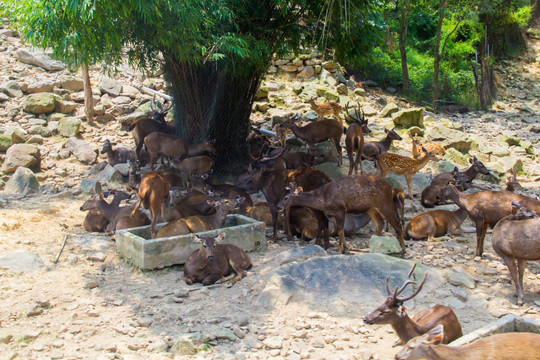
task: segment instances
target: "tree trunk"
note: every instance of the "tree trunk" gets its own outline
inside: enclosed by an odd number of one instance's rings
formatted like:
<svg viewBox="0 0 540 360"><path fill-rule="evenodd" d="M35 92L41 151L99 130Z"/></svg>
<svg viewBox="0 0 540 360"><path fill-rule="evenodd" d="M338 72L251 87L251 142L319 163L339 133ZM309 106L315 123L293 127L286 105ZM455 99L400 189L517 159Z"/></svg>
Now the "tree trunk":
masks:
<svg viewBox="0 0 540 360"><path fill-rule="evenodd" d="M408 1L404 1L402 5L400 17L399 45L399 49L401 57L402 80L403 86L403 93L407 94L409 86L410 81L409 80L408 68L407 63L406 44L408 27L409 13L410 8Z"/></svg>
<svg viewBox="0 0 540 360"><path fill-rule="evenodd" d="M440 47L441 35L443 21L445 16L445 12L447 0L441 0L439 10L439 16L437 28L435 44L434 53L434 63L433 86L433 96L432 105L434 109L437 108L439 97L439 93L438 82L440 61L441 59L439 51Z"/></svg>
<svg viewBox="0 0 540 360"><path fill-rule="evenodd" d="M175 116L177 128L177 135L192 143L196 143L208 139L215 139L216 154L215 158L216 170L228 170L233 173L244 168L248 161L246 139L249 128L249 120L253 101L263 73L256 69L241 69L242 73L215 64L187 64L166 56L166 61L164 67L164 74L175 103Z"/></svg>
<svg viewBox="0 0 540 360"><path fill-rule="evenodd" d="M94 111L92 91L89 73L89 69L87 64L83 64L82 69L82 75L84 90L84 99L86 119L89 124L94 124Z"/></svg>

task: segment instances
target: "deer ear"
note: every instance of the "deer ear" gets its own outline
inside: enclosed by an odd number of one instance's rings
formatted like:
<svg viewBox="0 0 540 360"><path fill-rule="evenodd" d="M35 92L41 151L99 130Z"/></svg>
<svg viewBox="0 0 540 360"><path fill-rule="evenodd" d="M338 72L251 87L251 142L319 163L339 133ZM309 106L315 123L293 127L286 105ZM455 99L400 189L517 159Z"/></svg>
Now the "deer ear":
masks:
<svg viewBox="0 0 540 360"><path fill-rule="evenodd" d="M469 158L469 163L472 164L473 163L473 159L471 158Z"/></svg>
<svg viewBox="0 0 540 360"><path fill-rule="evenodd" d="M223 241L225 237L225 233L221 233L216 237L214 239L215 242L219 242Z"/></svg>
<svg viewBox="0 0 540 360"><path fill-rule="evenodd" d="M426 149L422 146L422 151L427 154L428 153Z"/></svg>
<svg viewBox="0 0 540 360"><path fill-rule="evenodd" d="M444 338L444 328L442 324L440 324L428 331L428 336L426 339L424 343L428 344L433 345L441 344Z"/></svg>
<svg viewBox="0 0 540 360"><path fill-rule="evenodd" d="M385 130L384 128L385 133L389 133L390 131L389 130L385 128Z"/></svg>
<svg viewBox="0 0 540 360"><path fill-rule="evenodd" d="M294 191L294 195L297 195L303 192L303 188L301 186L297 187Z"/></svg>
<svg viewBox="0 0 540 360"><path fill-rule="evenodd" d="M192 240L195 242L199 242L203 239L201 239L197 236L195 234L191 234Z"/></svg>
<svg viewBox="0 0 540 360"><path fill-rule="evenodd" d="M217 202L212 200L207 200L207 204L214 207L217 206Z"/></svg>
<svg viewBox="0 0 540 360"><path fill-rule="evenodd" d="M238 195L235 198L235 199L238 204L242 204L245 200L245 197L242 197Z"/></svg>

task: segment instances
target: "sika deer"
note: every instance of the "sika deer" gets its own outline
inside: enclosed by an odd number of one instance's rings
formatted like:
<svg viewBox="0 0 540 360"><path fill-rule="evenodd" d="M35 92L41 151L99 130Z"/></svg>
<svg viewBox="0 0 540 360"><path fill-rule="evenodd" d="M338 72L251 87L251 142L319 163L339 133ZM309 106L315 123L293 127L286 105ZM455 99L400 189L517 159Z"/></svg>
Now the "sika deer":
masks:
<svg viewBox="0 0 540 360"><path fill-rule="evenodd" d="M512 203L512 214L499 221L493 230L492 237L492 243L494 251L501 257L508 268L516 289L518 300L517 304L522 306L524 297L523 286L523 279L526 266L528 260L540 260L540 219L535 211L531 210L516 203Z"/></svg>
<svg viewBox="0 0 540 360"><path fill-rule="evenodd" d="M343 134L343 127L342 123L331 119L325 119L309 124L302 127L297 126L292 120L283 123L281 127L290 128L297 138L304 140L310 146L323 141L330 139L334 145L338 153L338 165L342 165L342 149L340 143L341 138Z"/></svg>
<svg viewBox="0 0 540 360"><path fill-rule="evenodd" d="M184 140L173 135L157 132L155 132L145 137L144 143L150 155L150 168L153 169L158 157L165 156L171 159L179 157L188 157L198 155L206 151L215 154L214 141L207 141L197 144L191 144Z"/></svg>
<svg viewBox="0 0 540 360"><path fill-rule="evenodd" d="M461 346L443 345L443 340L446 336L444 326L438 325L425 334L417 337L411 340L395 355L395 359L400 360L457 360L461 359L472 360L540 360L540 334L521 332L496 334L475 341L470 344Z"/></svg>
<svg viewBox="0 0 540 360"><path fill-rule="evenodd" d="M129 161L135 162L137 158L135 151L125 148L117 148L113 150L113 146L117 145L116 143L112 143L107 139L106 139L100 152L102 154L107 154L108 163L112 166L122 163L126 163Z"/></svg>
<svg viewBox="0 0 540 360"><path fill-rule="evenodd" d="M385 129L386 136L383 140L375 142L365 142L362 150L362 154L363 158L368 159L376 159L380 155L386 153L389 149L393 141L395 140L397 141L402 140L401 136L395 132L394 127L390 130Z"/></svg>
<svg viewBox="0 0 540 360"><path fill-rule="evenodd" d="M192 176L199 176L210 172L214 165L214 161L210 157L202 155L204 156L197 156L185 158L181 160L177 158L171 160L171 166L181 172L183 176L185 185L186 187L191 180Z"/></svg>
<svg viewBox="0 0 540 360"><path fill-rule="evenodd" d="M506 185L506 191L514 192L523 190L522 186L519 183L516 178L516 173L514 169L510 169L510 175L507 180Z"/></svg>
<svg viewBox="0 0 540 360"><path fill-rule="evenodd" d="M467 217L467 213L464 209L459 209L453 212L445 210L434 210L417 215L410 220L405 229L405 239L407 240L411 239L418 240L427 238L428 242L434 241L434 237L439 237L448 234L453 236L456 235L462 235L461 224Z"/></svg>
<svg viewBox="0 0 540 360"><path fill-rule="evenodd" d="M419 139L416 135L410 135L412 142L412 156L415 160L422 156L422 146L429 152L439 155L443 156L445 154L446 150L442 144L438 143L434 143L420 144Z"/></svg>
<svg viewBox="0 0 540 360"><path fill-rule="evenodd" d="M433 154L423 149L426 155L418 160L392 153L385 153L380 155L377 159L378 168L379 168L378 176L384 179L389 172L392 171L398 175L404 175L406 178L409 194L409 198L413 200L412 185L412 179L413 175L426 165L429 160L439 161L439 159Z"/></svg>
<svg viewBox="0 0 540 360"><path fill-rule="evenodd" d="M368 134L371 132L368 127L368 122L365 118L364 113L359 111L360 105L355 109L356 117L354 117L348 114L348 103L346 106L346 115L348 115L355 121L345 130L346 137L345 141L347 154L349 159L349 175L353 174L353 167L356 175L358 172L358 166L360 166L360 172L363 173L361 158L363 146L364 146L364 134Z"/></svg>
<svg viewBox="0 0 540 360"><path fill-rule="evenodd" d="M405 313L404 302L413 298L420 292L427 278L427 271L422 281L418 287L411 295L399 298L398 296L402 293L409 284L416 284L416 282L411 280L411 276L416 266L416 262L408 274L408 279L398 290L398 286L392 293L389 286L389 278L387 277L385 283L388 296L385 301L369 314L364 317L364 323L371 325L376 324L390 324L398 336L400 343L404 344L413 338L423 334L438 325L443 326L446 331L444 338L440 340L444 343L448 343L462 336L462 331L460 323L452 309L449 307L438 304L429 309L422 310L411 318Z"/></svg>
<svg viewBox="0 0 540 360"><path fill-rule="evenodd" d="M267 202L259 202L254 205L249 207L246 211L246 216L264 222L266 226L272 226L272 215L269 207Z"/></svg>
<svg viewBox="0 0 540 360"><path fill-rule="evenodd" d="M394 229L404 254L405 246L403 239L403 234L396 205L394 201L392 188L385 180L371 175L358 174L335 180L319 188L309 192L303 192L301 187L283 197L278 207L286 210L293 206L304 206L316 211L316 215L319 222L319 227L325 235L325 248L328 248L329 242L328 222L330 218L335 217L339 238L338 252L344 253L345 249L344 228L345 214L365 212L372 208L376 208L386 219Z"/></svg>
<svg viewBox="0 0 540 360"><path fill-rule="evenodd" d="M316 112L318 116L317 121L321 120L327 115L334 115L341 124L342 121L339 115L341 110L341 105L335 102L327 102L319 104L316 104L315 101L318 97L314 97L306 101L306 103L309 103L312 109Z"/></svg>
<svg viewBox="0 0 540 360"><path fill-rule="evenodd" d="M512 213L511 201L515 202L540 214L540 201L529 197L520 195L505 191L493 191L487 190L469 194L462 193L454 186L450 183L448 193L452 201L467 212L468 216L475 224L477 241L476 256L482 256L484 241L488 226L492 228L502 219Z"/></svg>
<svg viewBox="0 0 540 360"><path fill-rule="evenodd" d="M137 194L138 194L138 200L131 215L133 217L136 213L141 205L142 204L145 208L150 209L152 217L151 222L151 228L150 228L152 236L155 234L155 228L158 220L164 211L169 195L169 191L170 185L161 172L150 172L145 174L141 181Z"/></svg>
<svg viewBox="0 0 540 360"><path fill-rule="evenodd" d="M224 239L226 234L222 233L214 238L200 238L193 234L192 239L196 242L201 242L201 247L191 254L184 265L184 280L189 285L200 281L204 285L210 285L219 280L227 281L224 277L235 274L230 283L232 285L246 276L245 270L249 270L252 266L251 259L243 250L236 246L231 244L217 244Z"/></svg>
<svg viewBox="0 0 540 360"><path fill-rule="evenodd" d="M192 216L175 220L162 227L156 234L155 238L169 237L171 236L184 235L190 233L196 233L221 228L227 215L237 209L244 199L239 197L238 197L233 200L229 199L224 199L217 201L207 200L208 204L216 209L215 214L203 216Z"/></svg>
<svg viewBox="0 0 540 360"><path fill-rule="evenodd" d="M109 223L109 219L106 218L99 210L97 206L91 209L87 202L79 209L82 211L89 210L83 221L83 226L87 231L92 232L104 232L106 228ZM130 199L130 197L127 193L120 191L114 191L114 197L109 205L112 207L119 207L122 200Z"/></svg>
<svg viewBox="0 0 540 360"><path fill-rule="evenodd" d="M455 166L453 171L449 173L445 173L438 175L434 177L429 185L422 191L421 196L421 203L424 207L428 208L432 208L436 204L440 204L444 202L442 198L445 190L449 183L453 182L460 183L462 182L462 178L458 168ZM446 175L442 176L441 175L446 174L452 175L450 176Z"/></svg>

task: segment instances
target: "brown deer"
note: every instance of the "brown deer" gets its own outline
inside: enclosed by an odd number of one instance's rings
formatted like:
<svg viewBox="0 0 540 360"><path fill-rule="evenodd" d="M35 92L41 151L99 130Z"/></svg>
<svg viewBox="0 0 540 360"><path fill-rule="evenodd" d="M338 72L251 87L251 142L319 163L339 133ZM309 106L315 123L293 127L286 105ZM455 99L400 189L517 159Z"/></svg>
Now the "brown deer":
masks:
<svg viewBox="0 0 540 360"><path fill-rule="evenodd" d="M497 223L493 230L492 237L492 243L494 251L501 257L508 268L516 289L518 300L517 304L522 306L524 297L523 286L523 279L526 266L528 260L540 260L540 219L536 212L517 203L512 202L512 214L504 218Z"/></svg>
<svg viewBox="0 0 540 360"><path fill-rule="evenodd" d="M182 235L190 233L196 233L221 228L227 215L237 209L244 199L239 197L234 199L224 199L217 201L207 200L208 204L216 209L215 214L211 215L191 216L175 220L162 227L157 233L154 238L158 238Z"/></svg>
<svg viewBox="0 0 540 360"><path fill-rule="evenodd" d="M89 204L95 199L91 198L79 209L82 211L88 211L88 212L83 221L83 226L87 231L92 232L104 232L110 220L105 217L99 210L99 202L101 201L96 198L96 202L92 205ZM110 204L108 204L110 208L116 208L120 209L119 206L122 200L126 200L130 198L129 194L121 191L113 191L114 197ZM103 202L107 202L104 199Z"/></svg>
<svg viewBox="0 0 540 360"><path fill-rule="evenodd" d="M506 191L514 192L518 192L523 190L522 186L521 186L517 180L516 176L517 176L516 172L514 169L510 169L510 175L507 180L506 185Z"/></svg>
<svg viewBox="0 0 540 360"><path fill-rule="evenodd" d="M246 212L246 216L264 222L266 226L272 226L272 215L269 207L267 202L259 202L254 205L247 208Z"/></svg>
<svg viewBox="0 0 540 360"><path fill-rule="evenodd" d="M426 155L418 160L392 153L387 153L381 154L377 159L378 169L378 177L385 178L387 174L391 171L398 175L404 175L406 178L410 200L413 200L412 183L412 179L413 175L425 166L429 160L438 161L439 159L433 154L423 149Z"/></svg>
<svg viewBox="0 0 540 360"><path fill-rule="evenodd" d="M113 146L117 145L116 143L112 143L107 139L106 139L100 152L102 154L107 154L107 159L108 163L112 166L122 163L126 163L129 161L133 162L137 160L137 156L134 150L118 147L120 148L113 149Z"/></svg>
<svg viewBox="0 0 540 360"><path fill-rule="evenodd" d="M214 141L206 141L196 144L191 144L184 140L173 135L158 132L154 132L145 137L144 142L150 156L150 167L152 171L157 160L161 156L165 156L171 159L179 157L188 157L198 155L206 151L212 154L215 154Z"/></svg>
<svg viewBox="0 0 540 360"><path fill-rule="evenodd" d="M470 344L461 346L444 345L443 340L446 336L446 330L442 325L438 325L423 335L410 340L394 357L398 360L455 360L459 359L474 360L540 360L540 334L521 332L496 334L475 341Z"/></svg>
<svg viewBox="0 0 540 360"><path fill-rule="evenodd" d="M182 173L183 178L184 182L184 186L191 185L191 178L194 176L200 176L209 173L212 169L214 165L214 161L208 156L203 155L199 156L190 157L182 159L176 158L171 160L171 166Z"/></svg>
<svg viewBox="0 0 540 360"><path fill-rule="evenodd" d="M434 237L439 237L448 234L453 236L458 235L462 235L461 224L467 217L467 212L461 208L455 211L437 210L429 211L415 216L410 220L405 229L405 239L407 240L411 239L418 240L427 238L428 242L434 241Z"/></svg>
<svg viewBox="0 0 540 360"><path fill-rule="evenodd" d="M446 150L442 144L438 143L434 143L420 144L419 138L415 133L414 137L411 133L410 137L412 141L412 158L416 159L422 156L422 146L429 152L439 155L443 156L445 154Z"/></svg>
<svg viewBox="0 0 540 360"><path fill-rule="evenodd" d="M449 307L438 304L429 309L422 310L411 318L406 314L403 306L404 302L413 298L420 292L427 278L427 271L422 281L418 287L411 295L403 297L398 297L405 289L410 284L416 284L416 281L411 280L411 276L416 266L416 262L408 274L408 279L398 290L398 287L392 292L389 286L389 278L387 277L385 283L388 296L385 301L374 310L364 317L364 323L371 325L376 324L390 324L398 336L401 343L404 344L413 338L423 334L438 325L444 326L446 332L443 341L446 344L462 336L462 331L460 323L452 309Z"/></svg>
<svg viewBox="0 0 540 360"><path fill-rule="evenodd" d="M138 199L131 215L133 218L141 205L150 210L152 216L151 223L151 235L154 236L157 222L161 216L167 204L169 193L170 184L166 179L161 172L150 172L145 174L141 181L139 188L137 192ZM128 187L128 190L135 191L134 189Z"/></svg>
<svg viewBox="0 0 540 360"><path fill-rule="evenodd" d="M358 172L358 166L360 166L360 172L363 173L361 158L363 146L364 146L364 134L368 134L371 132L368 126L368 121L366 120L363 111L360 115L359 104L355 109L356 117L352 116L348 113L348 103L346 106L346 116L348 116L355 121L345 130L346 137L345 140L346 149L349 160L349 175L353 174L353 167L356 175Z"/></svg>
<svg viewBox="0 0 540 360"><path fill-rule="evenodd" d="M325 248L328 248L329 242L328 222L330 218L335 217L339 238L338 252L345 253L344 227L345 214L365 212L372 208L376 208L394 229L404 254L405 246L403 238L403 234L396 203L394 201L392 187L383 179L370 175L358 174L335 180L315 190L306 192L300 187L284 196L277 207L286 210L293 206L303 206L316 211L316 215L325 238Z"/></svg>
<svg viewBox="0 0 540 360"><path fill-rule="evenodd" d="M460 172L458 168L455 166L453 171L449 173L444 173L444 176L440 176L438 175L434 177L429 185L422 191L421 196L421 203L424 207L429 208L433 207L437 204L441 204L445 202L443 199L445 190L448 185L452 182L457 183L455 182L462 183L462 177Z"/></svg>
<svg viewBox="0 0 540 360"><path fill-rule="evenodd" d="M484 241L488 226L492 228L502 219L507 216L512 214L512 209L511 202L513 201L538 213L540 212L540 201L529 197L520 195L505 191L497 191L485 190L471 194L467 194L459 191L454 185L448 184L448 194L451 200L458 206L466 211L470 219L475 223L477 243L476 252L476 256L482 256Z"/></svg>
<svg viewBox="0 0 540 360"><path fill-rule="evenodd" d="M362 154L363 158L368 159L376 159L380 155L387 152L395 139L397 141L402 140L401 136L395 132L395 127L390 130L385 128L385 133L387 134L385 138L379 141L373 142L365 142L362 150Z"/></svg>
<svg viewBox="0 0 540 360"><path fill-rule="evenodd" d="M219 280L226 281L225 277L235 273L230 283L232 285L246 276L246 271L252 267L252 263L250 258L243 250L236 246L231 244L218 244L225 238L225 234L222 233L216 237L200 238L193 234L191 235L194 242L201 242L201 247L189 256L184 265L184 280L189 285L200 281L203 285L210 285Z"/></svg>
<svg viewBox="0 0 540 360"><path fill-rule="evenodd" d="M340 117L341 107L342 106L335 102L327 102L318 104L314 102L318 97L314 97L306 101L317 114L318 115L317 122L324 118L324 116L329 115L334 115L341 124L342 121Z"/></svg>
<svg viewBox="0 0 540 360"><path fill-rule="evenodd" d="M334 145L338 153L338 165L342 165L342 149L340 143L341 138L343 134L343 127L342 123L331 119L324 119L319 121L311 123L301 127L295 124L293 120L287 121L282 124L282 127L286 128L290 128L297 138L304 140L307 144L311 146L317 143L330 139Z"/></svg>

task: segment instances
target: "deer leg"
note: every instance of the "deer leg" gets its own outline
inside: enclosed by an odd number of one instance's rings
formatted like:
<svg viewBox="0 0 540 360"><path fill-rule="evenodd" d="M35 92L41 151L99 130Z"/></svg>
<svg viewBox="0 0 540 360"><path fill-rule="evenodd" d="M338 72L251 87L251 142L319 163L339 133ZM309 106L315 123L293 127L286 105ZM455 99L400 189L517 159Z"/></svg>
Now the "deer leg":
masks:
<svg viewBox="0 0 540 360"><path fill-rule="evenodd" d="M476 227L477 241L476 256L480 256L481 257L483 253L484 241L486 234L488 226L488 224L482 220L478 221L475 221Z"/></svg>
<svg viewBox="0 0 540 360"><path fill-rule="evenodd" d="M134 218L139 209L142 201L140 197L139 197L132 212L130 216L133 218L133 216Z"/></svg>
<svg viewBox="0 0 540 360"><path fill-rule="evenodd" d="M347 150L348 154L347 153L349 160L349 171L348 175L352 175L353 169L354 165L355 167L352 151Z"/></svg>
<svg viewBox="0 0 540 360"><path fill-rule="evenodd" d="M273 228L273 235L272 239L274 243L275 242L277 241L277 210L275 207L271 206L269 206L270 212L271 212Z"/></svg>
<svg viewBox="0 0 540 360"><path fill-rule="evenodd" d="M522 305L523 303L524 296L523 285L523 280L525 268L526 268L527 260L521 259L517 259L518 270L519 280L518 299L518 303L520 299L521 300L519 304Z"/></svg>
<svg viewBox="0 0 540 360"><path fill-rule="evenodd" d="M338 165L341 166L342 164L342 149L340 145L340 141L341 140L333 138L332 141L333 142L338 154Z"/></svg>
<svg viewBox="0 0 540 360"><path fill-rule="evenodd" d="M384 225L384 221L381 217L379 210L376 208L370 208L366 212L375 226L376 228L376 235L380 236L381 234L382 236L382 232Z"/></svg>
<svg viewBox="0 0 540 360"><path fill-rule="evenodd" d="M204 278L202 282L203 285L209 285L213 284L217 281L223 277L219 274L215 273L211 273Z"/></svg>
<svg viewBox="0 0 540 360"><path fill-rule="evenodd" d="M290 208L286 208L285 210L284 208L283 217L284 217L283 221L284 231L287 235L288 240L292 240L292 233L290 227Z"/></svg>
<svg viewBox="0 0 540 360"><path fill-rule="evenodd" d="M523 298L521 295L519 280L518 270L516 266L515 262L513 258L508 256L502 256L503 260L508 268L509 272L515 287L517 296L518 296L518 305L522 305L523 303Z"/></svg>
<svg viewBox="0 0 540 360"><path fill-rule="evenodd" d="M335 214L336 225L337 231L339 237L338 250L339 253L345 253L346 248L344 232L345 211L344 211L340 214Z"/></svg>
<svg viewBox="0 0 540 360"><path fill-rule="evenodd" d="M387 211L383 212L383 215L391 226L393 227L396 233L396 236L400 245L402 249L402 255L404 255L406 251L406 247L404 241L403 231L402 227L400 223L399 216L397 209L394 206L392 211L390 213Z"/></svg>
<svg viewBox="0 0 540 360"><path fill-rule="evenodd" d="M361 149L360 151L356 153L355 166L355 174L358 173L358 165L360 168L360 173L364 174L363 173L363 170L361 156Z"/></svg>
<svg viewBox="0 0 540 360"><path fill-rule="evenodd" d="M412 183L412 175L407 175L406 178L408 188L409 196L410 199L413 200Z"/></svg>

